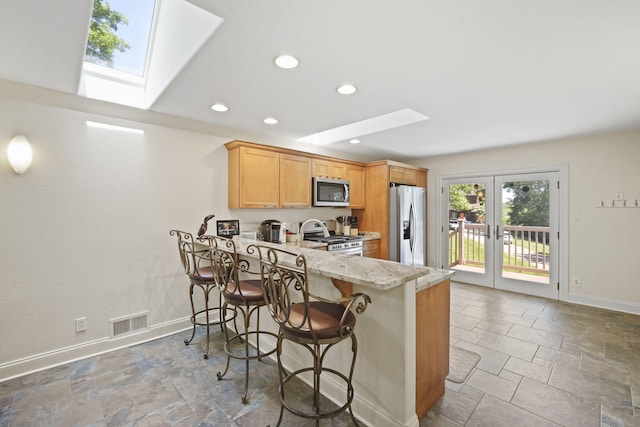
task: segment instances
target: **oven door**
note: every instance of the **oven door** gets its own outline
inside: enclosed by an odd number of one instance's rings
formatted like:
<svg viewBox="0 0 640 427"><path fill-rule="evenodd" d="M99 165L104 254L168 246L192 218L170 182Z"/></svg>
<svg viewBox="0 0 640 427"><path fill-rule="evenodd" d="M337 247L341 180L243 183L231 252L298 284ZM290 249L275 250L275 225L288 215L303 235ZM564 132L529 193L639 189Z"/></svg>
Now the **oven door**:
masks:
<svg viewBox="0 0 640 427"><path fill-rule="evenodd" d="M329 251L330 253L351 256L358 256L362 257L363 255L363 248L364 247L360 246L359 247L355 247Z"/></svg>

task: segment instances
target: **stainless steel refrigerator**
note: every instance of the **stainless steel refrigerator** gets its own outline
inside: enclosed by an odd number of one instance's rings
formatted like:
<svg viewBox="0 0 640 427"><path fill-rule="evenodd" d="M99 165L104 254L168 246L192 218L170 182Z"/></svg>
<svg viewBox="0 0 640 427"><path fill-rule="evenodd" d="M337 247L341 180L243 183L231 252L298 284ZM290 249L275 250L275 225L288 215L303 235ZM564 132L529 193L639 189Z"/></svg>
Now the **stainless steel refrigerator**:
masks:
<svg viewBox="0 0 640 427"><path fill-rule="evenodd" d="M411 265L426 265L426 216L425 189L421 187L399 185L390 188L390 218L389 247L389 259Z"/></svg>

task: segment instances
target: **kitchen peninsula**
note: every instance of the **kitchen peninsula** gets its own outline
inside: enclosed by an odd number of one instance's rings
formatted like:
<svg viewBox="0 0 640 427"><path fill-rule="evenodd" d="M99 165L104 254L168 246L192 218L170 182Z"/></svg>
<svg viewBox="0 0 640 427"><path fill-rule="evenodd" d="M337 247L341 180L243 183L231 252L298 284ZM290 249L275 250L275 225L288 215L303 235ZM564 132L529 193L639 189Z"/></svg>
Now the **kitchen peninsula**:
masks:
<svg viewBox="0 0 640 427"><path fill-rule="evenodd" d="M357 318L358 355L354 377L355 397L352 406L357 417L370 426L418 426L419 420L442 395L449 364L449 282L452 272L423 266L411 266L385 260L337 255L287 243L287 248L294 252L304 254L307 260L310 288L320 296L336 298L343 294L360 292L369 295L372 301L365 312ZM283 247L278 244L235 238L239 256L249 260L255 270L256 255L247 251L249 245L257 243L267 246ZM342 400L343 393L329 381L325 381L323 390L329 397L336 396L336 400ZM291 368L298 364L302 353L285 351L286 363ZM340 365L348 358L338 356L327 363ZM266 341L265 345L276 345Z"/></svg>

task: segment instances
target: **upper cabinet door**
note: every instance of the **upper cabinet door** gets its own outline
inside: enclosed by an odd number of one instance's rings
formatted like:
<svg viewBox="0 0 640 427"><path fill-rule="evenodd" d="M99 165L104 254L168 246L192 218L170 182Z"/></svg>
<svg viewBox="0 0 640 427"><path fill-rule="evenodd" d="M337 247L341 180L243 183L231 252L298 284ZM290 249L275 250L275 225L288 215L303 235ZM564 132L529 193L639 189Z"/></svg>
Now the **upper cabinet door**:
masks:
<svg viewBox="0 0 640 427"><path fill-rule="evenodd" d="M284 208L306 208L311 206L311 159L303 157L285 154L280 154L280 206Z"/></svg>
<svg viewBox="0 0 640 427"><path fill-rule="evenodd" d="M350 208L355 209L365 209L365 168L363 167L352 165L346 165L347 178L350 183Z"/></svg>
<svg viewBox="0 0 640 427"><path fill-rule="evenodd" d="M336 179L347 179L347 165L343 163L328 160L320 159L312 159L312 176Z"/></svg>
<svg viewBox="0 0 640 427"><path fill-rule="evenodd" d="M390 182L395 183L410 185L417 185L417 170L410 169L394 166L390 166L389 174L389 178Z"/></svg>
<svg viewBox="0 0 640 427"><path fill-rule="evenodd" d="M280 194L279 177L280 164L279 160L280 154L270 151L262 150L245 147L241 147L240 152L239 179L240 183L239 194L239 208L274 208L278 207Z"/></svg>

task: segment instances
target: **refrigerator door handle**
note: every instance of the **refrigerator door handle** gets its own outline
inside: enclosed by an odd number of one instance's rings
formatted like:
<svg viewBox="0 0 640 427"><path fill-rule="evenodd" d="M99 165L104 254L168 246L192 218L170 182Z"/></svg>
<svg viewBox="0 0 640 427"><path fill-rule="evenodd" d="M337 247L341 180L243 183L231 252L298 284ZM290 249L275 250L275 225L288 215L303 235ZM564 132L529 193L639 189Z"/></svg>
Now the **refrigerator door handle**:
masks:
<svg viewBox="0 0 640 427"><path fill-rule="evenodd" d="M413 254L414 250L414 211L413 202L410 206L409 215L409 243L410 249Z"/></svg>
<svg viewBox="0 0 640 427"><path fill-rule="evenodd" d="M411 223L410 228L410 233L411 238L410 242L411 250L412 254L415 253L416 241L416 234L415 236L416 231L417 215L415 207L413 203L411 204L410 213L410 219Z"/></svg>

